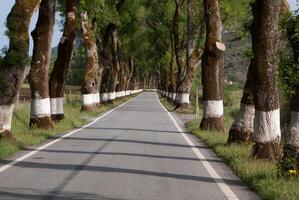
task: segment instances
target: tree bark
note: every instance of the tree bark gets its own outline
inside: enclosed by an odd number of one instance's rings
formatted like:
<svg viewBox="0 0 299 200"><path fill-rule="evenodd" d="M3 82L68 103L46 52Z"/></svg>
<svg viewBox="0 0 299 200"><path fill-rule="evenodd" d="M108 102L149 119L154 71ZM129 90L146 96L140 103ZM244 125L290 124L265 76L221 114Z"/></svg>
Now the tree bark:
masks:
<svg viewBox="0 0 299 200"><path fill-rule="evenodd" d="M281 4L281 0L256 0L256 2L252 5L253 19L251 31L252 39L253 40L252 45L254 57L253 58L255 63L253 72L254 82L255 84L254 91L255 113L253 139L255 143L252 152L252 157L255 159L265 159L275 161L279 159L281 155L280 138L281 138L280 121L279 99L277 85L277 52L279 45L280 34L278 29Z"/></svg>
<svg viewBox="0 0 299 200"><path fill-rule="evenodd" d="M286 75L287 78L286 83L289 87L293 89L294 93L290 96L290 104L291 116L289 124L285 134L286 144L284 147L284 155L283 162L285 159L288 163L290 159L296 161L292 165L294 166L282 166L287 168L287 170L296 168L294 169L299 170L299 100L298 102L299 96L299 83L291 79L294 77L289 77ZM297 70L299 65L299 45L298 36L296 36L297 31L296 30L296 26L299 20L299 16L294 17L296 18L292 18L288 21L287 32L287 37L291 47L292 47L292 62L289 70L293 70L297 75L299 72L295 70ZM282 76L286 77L283 74Z"/></svg>
<svg viewBox="0 0 299 200"><path fill-rule="evenodd" d="M252 59L249 66L247 74L247 78L246 82L244 86L242 99L241 100L240 109L234 121L234 122L229 131L229 135L227 143L230 144L235 143L239 144L240 143L247 143L251 142L252 138L253 130L254 118L254 114L255 114L253 90L254 84L252 75L255 63L253 59Z"/></svg>
<svg viewBox="0 0 299 200"><path fill-rule="evenodd" d="M16 1L7 18L7 23L9 42L9 46L8 50L5 54L5 57L1 60L0 65L0 138L6 138L14 141L11 131L12 116L13 114L14 106L17 100L19 91L28 72L29 66L29 60L28 56L29 46L29 36L28 31L31 18L34 12L40 4L40 0L33 0L29 2L26 0L20 0Z"/></svg>
<svg viewBox="0 0 299 200"><path fill-rule="evenodd" d="M51 107L49 95L49 87L48 83L49 79L48 74L51 57L51 46L53 33L54 29L55 19L55 0L42 0L40 5L38 19L35 29L31 33L33 40L34 44L33 53L31 64L31 68L29 74L29 81L31 92L31 100L30 119L29 128L39 128L48 129L53 128L53 124L51 118Z"/></svg>
<svg viewBox="0 0 299 200"><path fill-rule="evenodd" d="M106 103L108 100L108 87L110 79L111 63L111 57L109 45L110 38L111 38L112 25L111 23L107 25L103 38L102 43L102 55L101 53L103 69L102 73L101 90L101 101L102 103Z"/></svg>
<svg viewBox="0 0 299 200"><path fill-rule="evenodd" d="M175 0L175 5L176 3L175 10L175 11L173 19L173 31L174 45L174 49L177 67L178 71L177 70L176 89L176 103L181 104L183 96L182 98L182 95L184 95L177 90L180 88L183 81L184 73L184 59L183 55L184 55L183 51L184 47L183 43L184 43L180 37L179 28L179 24L181 12L181 9L185 1L186 0Z"/></svg>
<svg viewBox="0 0 299 200"><path fill-rule="evenodd" d="M76 27L78 19L77 18L77 12L80 0L72 0L70 1L66 1L66 12L64 28L63 34L60 40L58 47L58 51L57 58L54 64L54 67L52 71L50 76L49 87L49 91L51 103L51 115L52 121L61 121L64 117L63 103L64 99L64 92L66 81L68 75L70 63L72 58L75 36L76 38Z"/></svg>
<svg viewBox="0 0 299 200"><path fill-rule="evenodd" d="M171 54L170 67L169 71L170 70L169 74L170 78L170 85L168 89L168 92L172 93L170 94L170 98L173 103L175 103L176 97L176 91L175 74L174 66L175 62L175 55L173 34L172 31L170 35L171 39Z"/></svg>
<svg viewBox="0 0 299 200"><path fill-rule="evenodd" d="M118 76L120 68L118 56L117 51L118 53L118 45L117 30L117 26L113 24L111 32L111 47L112 65L110 71L110 78L108 88L108 102L111 102L115 100L115 96L116 86L118 83Z"/></svg>
<svg viewBox="0 0 299 200"><path fill-rule="evenodd" d="M130 95L131 91L133 88L134 71L135 65L134 59L131 57L129 57L129 73L126 89L126 95Z"/></svg>
<svg viewBox="0 0 299 200"><path fill-rule="evenodd" d="M223 77L224 59L225 45L221 42L222 38L222 21L221 21L219 4L218 0L204 0L205 19L206 25L206 41L204 51L202 58L202 73L203 95L203 118L200 127L205 130L213 130L220 131L224 130L223 117Z"/></svg>
<svg viewBox="0 0 299 200"><path fill-rule="evenodd" d="M96 29L96 24L94 19L91 26L90 25L87 11L85 11L81 13L81 25L85 48L86 48L87 56L85 67L84 83L81 89L81 91L83 98L83 102L81 110L84 111L92 111L99 100L99 75L100 69L99 62L98 53L95 36L94 36Z"/></svg>
<svg viewBox="0 0 299 200"><path fill-rule="evenodd" d="M198 41L201 29L196 29L195 26L194 18L193 14L194 0L187 0L187 39L186 58L187 56L186 68L185 73L182 79L181 83L177 89L178 97L177 105L177 109L185 109L189 107L190 102L189 98L192 85L192 80L193 82L194 75L200 63L201 55L199 48L197 45L197 41Z"/></svg>

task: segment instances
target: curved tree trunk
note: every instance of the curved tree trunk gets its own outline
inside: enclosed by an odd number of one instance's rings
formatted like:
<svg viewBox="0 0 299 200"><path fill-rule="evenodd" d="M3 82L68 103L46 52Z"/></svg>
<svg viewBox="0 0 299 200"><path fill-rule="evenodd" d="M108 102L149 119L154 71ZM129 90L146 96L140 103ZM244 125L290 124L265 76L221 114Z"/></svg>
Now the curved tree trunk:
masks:
<svg viewBox="0 0 299 200"><path fill-rule="evenodd" d="M86 11L82 13L81 14L81 24L84 41L85 46L87 54L87 57L85 67L84 83L81 90L83 102L81 110L84 111L92 111L97 103L99 103L99 76L100 68L99 63L98 52L96 42L96 40L94 36L96 29L95 19L93 22L91 28L90 25L87 12Z"/></svg>
<svg viewBox="0 0 299 200"><path fill-rule="evenodd" d="M225 45L221 42L222 34L222 22L221 20L218 0L204 0L205 17L206 25L206 41L204 51L202 58L202 73L203 95L203 118L200 127L205 130L212 130L221 131L224 129L223 118L223 79L224 57Z"/></svg>
<svg viewBox="0 0 299 200"><path fill-rule="evenodd" d="M55 61L53 70L50 76L49 87L49 92L51 103L51 117L53 121L61 121L64 117L63 103L64 101L64 93L65 85L69 70L70 63L72 58L74 42L76 36L77 14L78 7L80 0L72 0L70 1L66 1L66 11L64 30L58 46L58 52L56 61Z"/></svg>
<svg viewBox="0 0 299 200"><path fill-rule="evenodd" d="M17 100L19 91L28 72L29 66L28 49L29 51L29 38L28 31L31 18L34 12L40 4L40 0L33 0L28 3L28 0L20 0L16 1L7 18L7 24L9 40L9 48L0 64L0 138L14 139L11 133L11 125L14 106Z"/></svg>
<svg viewBox="0 0 299 200"><path fill-rule="evenodd" d="M227 143L229 144L236 143L247 143L251 141L251 139L253 132L254 116L255 112L254 103L253 89L254 85L252 74L252 70L254 69L254 60L252 59L249 66L247 74L247 79L245 85L244 84L243 95L241 101L240 109L234 121L234 122L229 131L229 135Z"/></svg>
<svg viewBox="0 0 299 200"><path fill-rule="evenodd" d="M33 53L31 64L31 68L29 74L29 81L31 92L31 98L30 121L29 126L32 128L42 128L46 129L53 128L53 124L51 118L51 107L49 95L49 87L48 82L49 80L48 73L51 56L51 46L53 33L54 29L55 19L55 0L42 0L40 6L38 20L36 26L36 28L32 31L32 35L34 44Z"/></svg>
<svg viewBox="0 0 299 200"><path fill-rule="evenodd" d="M180 96L179 97L177 104L177 109L185 109L189 107L190 102L189 98L192 85L192 80L193 82L194 75L200 63L201 55L198 48L197 43L200 33L199 34L200 29L196 30L195 27L194 19L193 14L193 1L195 0L187 0L187 42L186 55L187 59L186 66L186 71L179 87L177 90Z"/></svg>
<svg viewBox="0 0 299 200"><path fill-rule="evenodd" d="M252 157L258 159L276 160L280 158L281 154L280 140L281 136L280 123L280 118L279 101L277 85L277 52L279 44L279 39L280 35L278 29L281 0L258 0L252 5L253 17L253 21L251 30L253 51L254 56L253 58L255 63L254 66L253 74L255 86L254 91L255 110L254 127L253 138L255 145L253 146Z"/></svg>

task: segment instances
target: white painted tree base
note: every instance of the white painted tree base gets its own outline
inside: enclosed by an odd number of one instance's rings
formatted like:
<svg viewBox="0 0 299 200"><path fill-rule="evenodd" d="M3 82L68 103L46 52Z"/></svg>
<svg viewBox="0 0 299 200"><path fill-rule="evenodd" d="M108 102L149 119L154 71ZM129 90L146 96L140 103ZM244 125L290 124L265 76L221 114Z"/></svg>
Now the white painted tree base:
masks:
<svg viewBox="0 0 299 200"><path fill-rule="evenodd" d="M179 104L190 104L189 98L189 94L187 93L176 93L176 98L175 98L176 100L175 101Z"/></svg>
<svg viewBox="0 0 299 200"><path fill-rule="evenodd" d="M63 108L64 102L64 98L62 97L60 98L52 98L50 99L51 105L51 114L64 114L64 110Z"/></svg>
<svg viewBox="0 0 299 200"><path fill-rule="evenodd" d="M108 101L116 100L115 99L115 92L110 92L112 93L108 93Z"/></svg>
<svg viewBox="0 0 299 200"><path fill-rule="evenodd" d="M82 95L82 102L83 106L92 106L94 103L94 95L92 94L86 94Z"/></svg>
<svg viewBox="0 0 299 200"><path fill-rule="evenodd" d="M280 111L278 108L277 110L269 111L268 112L256 110L255 112L254 125L254 135L253 133L254 141L257 142L262 143L279 142L281 137L280 120Z"/></svg>
<svg viewBox="0 0 299 200"><path fill-rule="evenodd" d="M100 102L100 94L98 93L94 93L93 96L93 103L95 104L99 104Z"/></svg>
<svg viewBox="0 0 299 200"><path fill-rule="evenodd" d="M203 117L206 118L218 118L222 117L224 113L223 102L222 100L214 100L216 101L210 100L212 101L204 101L203 104Z"/></svg>
<svg viewBox="0 0 299 200"><path fill-rule="evenodd" d="M101 102L107 102L108 100L108 94L106 93L102 93L101 96Z"/></svg>
<svg viewBox="0 0 299 200"><path fill-rule="evenodd" d="M5 131L10 131L11 129L11 125L13 112L14 108L14 104L10 105L1 105L0 108L0 133L4 132Z"/></svg>
<svg viewBox="0 0 299 200"><path fill-rule="evenodd" d="M232 127L239 130L244 130L249 132L253 132L254 121L255 109L254 105L251 105L241 104L240 109L238 113L237 117L236 117Z"/></svg>
<svg viewBox="0 0 299 200"><path fill-rule="evenodd" d="M299 112L292 112L291 115L291 119L287 132L287 144L288 144L294 147L299 148Z"/></svg>
<svg viewBox="0 0 299 200"><path fill-rule="evenodd" d="M50 116L51 114L51 105L50 98L46 98L44 99L33 99L31 100L30 115L31 119L39 118L44 117Z"/></svg>

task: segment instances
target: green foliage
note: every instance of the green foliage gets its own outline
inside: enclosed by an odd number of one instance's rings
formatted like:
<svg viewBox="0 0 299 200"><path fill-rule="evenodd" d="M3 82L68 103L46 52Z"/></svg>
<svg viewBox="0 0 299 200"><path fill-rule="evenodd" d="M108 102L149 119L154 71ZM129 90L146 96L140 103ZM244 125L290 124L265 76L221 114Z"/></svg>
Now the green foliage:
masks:
<svg viewBox="0 0 299 200"><path fill-rule="evenodd" d="M298 56L299 50L298 46L299 42L299 18L298 11L290 15L286 15L282 22L282 28L284 35L285 41L283 48L280 52L279 79L280 77L280 86L285 95L290 96L294 94L295 87L298 87L299 83L299 63Z"/></svg>

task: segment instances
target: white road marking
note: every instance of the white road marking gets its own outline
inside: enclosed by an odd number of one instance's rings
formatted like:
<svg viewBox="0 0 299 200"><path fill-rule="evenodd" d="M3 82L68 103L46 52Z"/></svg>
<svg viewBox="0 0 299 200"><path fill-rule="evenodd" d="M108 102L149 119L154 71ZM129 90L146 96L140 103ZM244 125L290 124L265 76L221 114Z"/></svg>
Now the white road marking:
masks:
<svg viewBox="0 0 299 200"><path fill-rule="evenodd" d="M49 142L42 146L12 161L0 167L0 173L1 173L13 166L17 164L34 155L40 151L62 140L63 139L68 137L79 131L80 131L86 128L95 123L101 119L105 117L111 113L115 110L121 107L138 97L139 95L125 102L117 107L116 107L100 116L93 121L85 125L78 129L72 131L54 140Z"/></svg>
<svg viewBox="0 0 299 200"><path fill-rule="evenodd" d="M227 199L232 200L237 200L239 199L226 183L223 180L220 176L216 171L206 159L200 151L187 135L184 132L180 127L174 118L171 114L162 104L158 98L158 100L159 102L162 107L167 113L182 136L191 148L197 157L200 161L221 190L223 192Z"/></svg>

